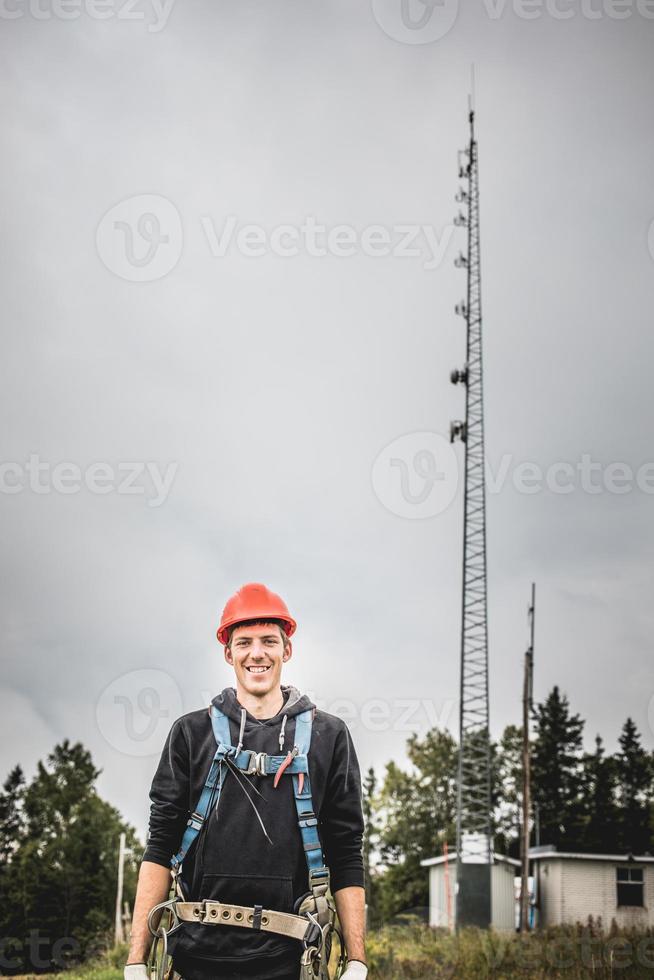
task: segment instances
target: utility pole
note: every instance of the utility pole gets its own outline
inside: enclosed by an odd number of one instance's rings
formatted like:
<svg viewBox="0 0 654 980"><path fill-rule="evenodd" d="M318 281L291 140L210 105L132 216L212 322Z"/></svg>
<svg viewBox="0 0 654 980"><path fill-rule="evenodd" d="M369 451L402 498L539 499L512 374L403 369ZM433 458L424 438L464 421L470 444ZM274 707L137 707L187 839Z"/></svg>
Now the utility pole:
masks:
<svg viewBox="0 0 654 980"><path fill-rule="evenodd" d="M126 848L126 836L125 832L121 832L119 840L119 848L117 886L115 913L115 946L125 941L125 935L123 925L123 898L124 876L124 862L127 855L131 854L131 850Z"/></svg>
<svg viewBox="0 0 654 980"><path fill-rule="evenodd" d="M450 428L450 441L461 440L464 444L465 472L461 649L460 676L459 757L457 788L456 927L470 925L486 928L491 924L491 782L489 714L486 538L485 473L483 395L478 153L474 127L475 112L471 98L469 109L469 144L459 155L459 177L464 183L455 196L462 208L454 220L455 225L467 228L467 252L458 254L454 265L467 271L467 298L456 305L455 312L464 318L466 325L466 361L464 367L451 372L451 383L464 385L466 390L466 421L452 421Z"/></svg>
<svg viewBox="0 0 654 980"><path fill-rule="evenodd" d="M523 775L521 853L520 929L521 933L529 931L529 851L531 800L530 771L531 766L529 728L530 717L533 710L533 678L535 611L535 583L532 583L531 594L531 603L528 610L530 629L530 642L524 659L523 704L523 726L522 765Z"/></svg>

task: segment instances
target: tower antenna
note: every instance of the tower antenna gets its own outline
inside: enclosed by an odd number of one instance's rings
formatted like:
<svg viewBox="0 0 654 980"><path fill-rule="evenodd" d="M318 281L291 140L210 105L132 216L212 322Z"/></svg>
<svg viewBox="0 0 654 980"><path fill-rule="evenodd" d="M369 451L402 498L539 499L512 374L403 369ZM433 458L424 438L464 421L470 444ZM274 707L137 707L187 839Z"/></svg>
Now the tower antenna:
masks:
<svg viewBox="0 0 654 980"><path fill-rule="evenodd" d="M469 925L485 928L491 924L491 782L489 712L487 596L485 471L483 395L478 156L474 127L473 88L469 101L469 142L465 150L459 152L459 177L463 183L455 198L462 207L454 223L467 229L467 251L458 255L454 264L466 271L467 283L466 299L456 305L455 311L464 318L466 325L466 361L464 367L451 372L451 382L466 386L466 420L451 422L450 441L460 439L464 444L465 473L460 688L459 753L457 788L456 929Z"/></svg>

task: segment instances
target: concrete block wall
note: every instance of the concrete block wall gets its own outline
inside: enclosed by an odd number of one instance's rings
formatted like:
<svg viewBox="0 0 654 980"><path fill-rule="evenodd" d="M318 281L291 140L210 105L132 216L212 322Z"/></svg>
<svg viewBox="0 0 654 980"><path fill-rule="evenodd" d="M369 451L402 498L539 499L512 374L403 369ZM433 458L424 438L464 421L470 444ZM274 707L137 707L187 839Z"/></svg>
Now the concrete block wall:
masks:
<svg viewBox="0 0 654 980"><path fill-rule="evenodd" d="M654 925L654 865L644 865L644 908L617 906L616 867L625 866L614 862L552 858L540 861L540 926L581 923L585 924L591 914L595 920L600 918L607 929L614 918L620 927L644 927Z"/></svg>

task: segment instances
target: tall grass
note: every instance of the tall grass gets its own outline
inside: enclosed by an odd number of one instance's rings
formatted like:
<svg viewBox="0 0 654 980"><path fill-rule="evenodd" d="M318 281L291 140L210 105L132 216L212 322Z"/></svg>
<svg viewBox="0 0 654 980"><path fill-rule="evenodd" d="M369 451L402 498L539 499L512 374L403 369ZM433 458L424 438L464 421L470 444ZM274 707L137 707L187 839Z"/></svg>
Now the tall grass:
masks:
<svg viewBox="0 0 654 980"><path fill-rule="evenodd" d="M522 937L470 929L455 935L420 924L388 927L369 933L367 945L370 970L369 980L543 980L553 978L566 980L654 980L654 931L602 930L601 925L590 922L587 926L560 927ZM56 975L63 980L122 980L127 947L118 947L96 962ZM20 980L47 980L47 976L30 974Z"/></svg>
<svg viewBox="0 0 654 980"><path fill-rule="evenodd" d="M616 980L641 980L654 978L654 933L612 929L607 933L591 922L587 926L561 927L521 937L471 929L464 930L458 935L420 925L387 928L371 934L368 943L371 980L446 980L462 978L473 980L543 980L548 977L569 980Z"/></svg>

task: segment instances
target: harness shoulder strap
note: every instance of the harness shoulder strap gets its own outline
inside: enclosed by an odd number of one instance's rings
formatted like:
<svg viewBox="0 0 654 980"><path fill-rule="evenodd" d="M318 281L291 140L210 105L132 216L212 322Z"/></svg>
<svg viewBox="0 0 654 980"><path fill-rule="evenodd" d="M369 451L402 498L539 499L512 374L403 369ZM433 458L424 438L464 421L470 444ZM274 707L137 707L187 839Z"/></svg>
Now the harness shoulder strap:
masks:
<svg viewBox="0 0 654 980"><path fill-rule="evenodd" d="M228 717L214 705L212 703L210 711L212 726L216 742L219 750L221 746L225 749L231 748L231 737Z"/></svg>
<svg viewBox="0 0 654 980"><path fill-rule="evenodd" d="M329 884L329 872L324 860L323 853L318 831L318 820L313 808L313 802L309 771L293 775L294 794L299 826L309 873L309 884L312 889L320 883ZM313 716L313 708L296 716L295 743L299 756L308 756L311 743Z"/></svg>
<svg viewBox="0 0 654 980"><path fill-rule="evenodd" d="M225 770L222 761L227 753L231 750L230 739L229 719L212 704L210 712L213 730L217 745L217 749L211 764L203 790L196 806L188 821L182 839L179 852L171 859L171 867L176 873L180 872L183 861L199 835L213 802L217 803L220 797L225 776Z"/></svg>

